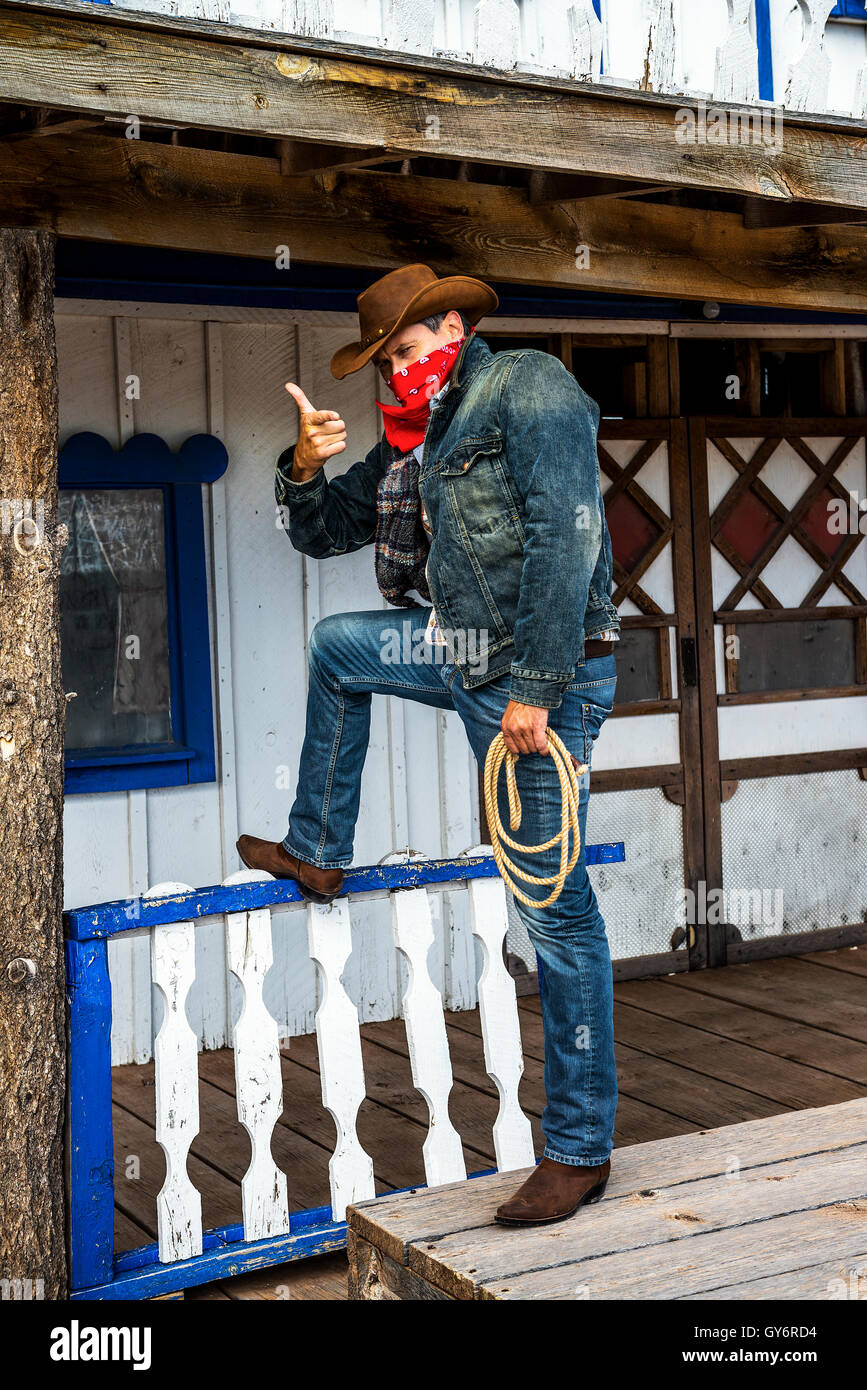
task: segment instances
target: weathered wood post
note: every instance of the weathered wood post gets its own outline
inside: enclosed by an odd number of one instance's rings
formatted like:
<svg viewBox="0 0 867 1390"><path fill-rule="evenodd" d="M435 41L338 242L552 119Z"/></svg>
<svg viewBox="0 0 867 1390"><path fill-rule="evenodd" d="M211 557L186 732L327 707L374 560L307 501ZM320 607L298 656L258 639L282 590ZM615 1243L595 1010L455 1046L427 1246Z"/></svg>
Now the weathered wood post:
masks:
<svg viewBox="0 0 867 1390"><path fill-rule="evenodd" d="M0 228L0 682L0 1277L5 1297L64 1297L67 1282L64 1231L63 1139L65 1082L65 1012L62 925L62 832L65 701L61 675L59 612L59 560L67 534L57 530L57 377L53 311L54 237L49 231Z"/></svg>

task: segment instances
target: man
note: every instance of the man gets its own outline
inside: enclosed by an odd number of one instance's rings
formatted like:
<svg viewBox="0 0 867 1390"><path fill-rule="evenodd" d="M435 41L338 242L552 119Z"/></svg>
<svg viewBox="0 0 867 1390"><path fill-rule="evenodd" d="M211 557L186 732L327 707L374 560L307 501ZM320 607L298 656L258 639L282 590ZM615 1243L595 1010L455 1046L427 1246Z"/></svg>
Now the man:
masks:
<svg viewBox="0 0 867 1390"><path fill-rule="evenodd" d="M241 835L237 848L245 864L297 881L308 898L327 903L341 890L344 867L351 862L373 693L391 694L459 713L480 766L497 732L518 758L515 774L523 809L521 842L540 845L555 836L561 824L561 791L546 740L546 727L557 731L577 765L589 765L594 741L613 704L618 616L610 600L612 563L596 450L597 408L558 359L534 349L492 353L474 325L499 302L491 287L464 275L438 279L426 265L410 265L387 274L358 297L360 340L338 350L330 366L338 380L374 361L400 404L382 406L386 437L341 476L326 482L324 464L346 448L346 425L335 410L316 410L294 382L286 385L301 410L298 442L277 460L275 489L294 547L312 557L331 557L373 544L378 585L390 603L405 608L411 643L384 643L383 610L333 615L316 624L308 643L309 681L306 729L296 797L282 843ZM545 1045L544 1155L531 1176L495 1214L502 1223L532 1225L561 1219L601 1195L608 1177L617 1095L613 1040L611 963L605 929L585 867L584 838L590 773L581 775L579 808L582 852L557 901L543 909L515 903L539 958ZM511 852L516 865L539 877L558 872L560 851L554 846L536 857ZM503 785L500 819L509 824Z"/></svg>

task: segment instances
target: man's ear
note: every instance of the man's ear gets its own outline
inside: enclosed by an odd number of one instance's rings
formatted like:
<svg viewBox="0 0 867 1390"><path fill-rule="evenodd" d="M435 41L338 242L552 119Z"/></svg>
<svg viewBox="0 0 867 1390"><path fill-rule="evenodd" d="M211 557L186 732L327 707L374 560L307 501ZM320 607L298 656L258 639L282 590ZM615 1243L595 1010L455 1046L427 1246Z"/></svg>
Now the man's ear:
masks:
<svg viewBox="0 0 867 1390"><path fill-rule="evenodd" d="M454 340L465 335L460 313L456 309L448 312L442 327L447 329L452 340Z"/></svg>

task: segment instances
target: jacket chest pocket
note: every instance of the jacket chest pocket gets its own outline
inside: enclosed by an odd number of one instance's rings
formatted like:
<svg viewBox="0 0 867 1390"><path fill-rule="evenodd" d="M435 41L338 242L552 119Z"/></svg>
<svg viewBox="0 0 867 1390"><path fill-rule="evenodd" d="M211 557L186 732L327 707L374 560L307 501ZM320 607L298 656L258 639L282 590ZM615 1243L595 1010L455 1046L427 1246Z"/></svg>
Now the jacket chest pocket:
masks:
<svg viewBox="0 0 867 1390"><path fill-rule="evenodd" d="M485 436L471 437L463 440L437 461L436 468L441 477L460 477L467 473L483 459L490 459L502 453L503 442L501 433L497 431Z"/></svg>
<svg viewBox="0 0 867 1390"><path fill-rule="evenodd" d="M496 433L489 436L464 441L451 451L437 464L441 493L449 501L456 524L467 536L481 536L505 529L522 539L524 534L520 519L517 499L511 484L504 454L502 434Z"/></svg>

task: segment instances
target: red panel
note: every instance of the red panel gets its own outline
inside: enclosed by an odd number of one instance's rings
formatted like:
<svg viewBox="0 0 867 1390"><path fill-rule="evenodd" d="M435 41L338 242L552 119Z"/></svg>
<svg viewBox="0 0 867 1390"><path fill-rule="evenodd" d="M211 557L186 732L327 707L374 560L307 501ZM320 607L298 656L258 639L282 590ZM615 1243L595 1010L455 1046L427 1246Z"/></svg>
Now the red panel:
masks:
<svg viewBox="0 0 867 1390"><path fill-rule="evenodd" d="M767 507L749 490L738 501L719 533L732 548L747 564L751 564L777 529L779 522Z"/></svg>
<svg viewBox="0 0 867 1390"><path fill-rule="evenodd" d="M829 557L833 556L847 540L847 535L835 533L829 530L830 513L828 509L829 503L835 500L831 492L826 488L817 497L801 521L802 527L823 551ZM848 505L847 503L846 521L848 525Z"/></svg>
<svg viewBox="0 0 867 1390"><path fill-rule="evenodd" d="M629 574L659 535L660 528L627 493L620 492L606 509L606 516L611 538L614 557Z"/></svg>

